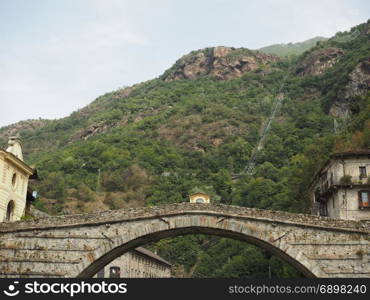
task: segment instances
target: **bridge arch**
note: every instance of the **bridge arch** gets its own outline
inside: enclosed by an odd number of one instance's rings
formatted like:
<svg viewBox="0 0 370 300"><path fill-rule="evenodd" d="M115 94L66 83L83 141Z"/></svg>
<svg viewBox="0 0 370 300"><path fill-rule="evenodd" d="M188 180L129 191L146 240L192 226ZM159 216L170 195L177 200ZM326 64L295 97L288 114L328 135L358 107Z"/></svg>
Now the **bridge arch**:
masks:
<svg viewBox="0 0 370 300"><path fill-rule="evenodd" d="M262 248L289 263L307 277L370 277L370 223L344 220L335 220L323 217L216 204L180 203L154 207L145 207L76 215L63 216L23 221L0 223L0 277L91 277L101 268L117 257L139 246L165 238L196 233L210 234L244 241Z"/></svg>
<svg viewBox="0 0 370 300"><path fill-rule="evenodd" d="M311 278L316 276L311 272L310 267L297 260L296 257L301 257L302 253L297 253L293 251L289 254L261 237L258 238L254 236L245 234L240 232L228 229L223 229L211 227L195 226L191 226L187 227L177 228L163 230L151 233L135 238L124 243L107 251L106 246L102 246L106 252L94 261L83 266L86 267L79 273L77 277L92 277L102 268L109 263L127 252L151 242L155 242L165 238L180 236L191 234L204 234L229 238L236 240L243 241L256 246L267 251L293 266L305 276ZM102 253L102 248L97 251Z"/></svg>

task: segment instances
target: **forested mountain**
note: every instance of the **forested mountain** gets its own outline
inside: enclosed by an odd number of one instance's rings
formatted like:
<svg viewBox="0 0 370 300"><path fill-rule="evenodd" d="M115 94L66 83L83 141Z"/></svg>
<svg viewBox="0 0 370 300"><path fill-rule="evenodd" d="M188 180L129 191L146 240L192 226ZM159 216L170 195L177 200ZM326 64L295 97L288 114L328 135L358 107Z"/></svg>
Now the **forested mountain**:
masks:
<svg viewBox="0 0 370 300"><path fill-rule="evenodd" d="M27 161L37 166L41 180L35 185L41 196L36 206L53 214L61 214L188 201L188 195L195 187L206 188L214 195L213 199L222 203L266 209L305 212L309 211L307 188L314 173L332 152L370 147L370 21L318 44L298 56L287 58L241 48L216 47L194 51L181 58L159 78L105 94L84 108L63 119L52 121L44 120L26 121L0 129L0 143L4 146L9 135L19 132L22 139ZM272 276L299 276L290 267L249 245L231 240L202 236L189 236L161 241L151 246L174 264L178 276L211 277L268 277L268 265L272 266ZM248 163L278 100L281 101L263 147L257 157L254 175L247 175L242 172ZM238 179L233 179L234 174L242 174Z"/></svg>
<svg viewBox="0 0 370 300"><path fill-rule="evenodd" d="M327 40L327 38L323 37L315 37L308 40L301 42L294 43L280 44L275 44L260 48L259 50L265 53L280 56L282 57L294 55L300 55L304 52L307 51L316 45L317 43L318 42Z"/></svg>

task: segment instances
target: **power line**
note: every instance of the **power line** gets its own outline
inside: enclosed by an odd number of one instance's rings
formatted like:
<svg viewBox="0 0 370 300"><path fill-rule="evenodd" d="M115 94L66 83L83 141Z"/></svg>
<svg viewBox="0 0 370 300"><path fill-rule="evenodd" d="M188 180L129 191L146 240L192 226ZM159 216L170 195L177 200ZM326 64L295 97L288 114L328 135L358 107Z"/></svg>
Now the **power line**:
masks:
<svg viewBox="0 0 370 300"><path fill-rule="evenodd" d="M290 68L285 74L283 78L275 98L276 100L271 113L262 132L263 132L258 142L252 152L251 158L248 163L240 174L236 174L232 176L232 179L236 179L240 177L243 173L249 175L253 174L259 152L264 148L266 137L270 130L272 122L275 118L277 113L281 107L284 96L283 90L287 79L291 70Z"/></svg>

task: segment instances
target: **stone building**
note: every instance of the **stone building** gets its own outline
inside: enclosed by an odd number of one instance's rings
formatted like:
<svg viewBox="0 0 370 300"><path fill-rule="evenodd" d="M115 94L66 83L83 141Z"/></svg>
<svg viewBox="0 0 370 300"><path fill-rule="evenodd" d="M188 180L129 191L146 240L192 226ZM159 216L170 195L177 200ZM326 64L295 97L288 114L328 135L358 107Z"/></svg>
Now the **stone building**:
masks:
<svg viewBox="0 0 370 300"><path fill-rule="evenodd" d="M100 278L158 278L171 277L171 264L156 254L142 247L139 247L125 254L116 259L112 262L107 265L96 274L95 277Z"/></svg>
<svg viewBox="0 0 370 300"><path fill-rule="evenodd" d="M339 219L356 220L370 220L370 178L369 174L370 170L370 149L367 150L355 151L333 154L318 173L315 176L310 186L310 192L312 203L312 210L313 214Z"/></svg>
<svg viewBox="0 0 370 300"><path fill-rule="evenodd" d="M33 200L32 191L28 186L28 182L30 178L35 178L36 174L34 170L24 162L20 140L16 137L10 137L7 150L0 148L0 222L5 221L14 221L19 220L29 211L30 203Z"/></svg>

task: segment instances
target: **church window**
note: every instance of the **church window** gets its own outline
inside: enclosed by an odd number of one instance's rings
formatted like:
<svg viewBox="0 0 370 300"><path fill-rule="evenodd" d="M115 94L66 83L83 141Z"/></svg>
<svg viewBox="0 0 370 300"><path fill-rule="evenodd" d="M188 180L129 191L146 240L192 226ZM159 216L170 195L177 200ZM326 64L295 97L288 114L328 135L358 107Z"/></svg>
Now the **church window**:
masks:
<svg viewBox="0 0 370 300"><path fill-rule="evenodd" d="M17 179L17 176L15 172L12 177L12 186L15 187Z"/></svg>
<svg viewBox="0 0 370 300"><path fill-rule="evenodd" d="M204 201L205 203L204 198L197 198L196 201L196 203L204 203Z"/></svg>
<svg viewBox="0 0 370 300"><path fill-rule="evenodd" d="M10 200L12 201L9 201L7 208L6 217L6 221L11 221L13 219L14 211L14 201Z"/></svg>

